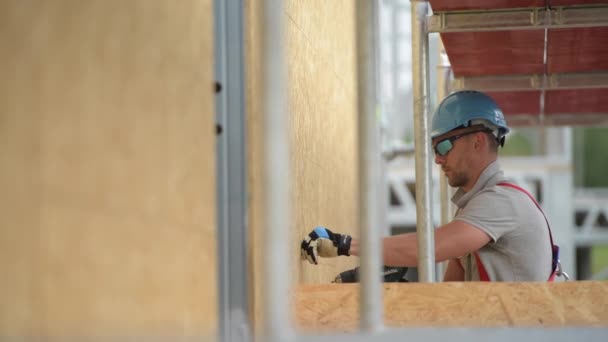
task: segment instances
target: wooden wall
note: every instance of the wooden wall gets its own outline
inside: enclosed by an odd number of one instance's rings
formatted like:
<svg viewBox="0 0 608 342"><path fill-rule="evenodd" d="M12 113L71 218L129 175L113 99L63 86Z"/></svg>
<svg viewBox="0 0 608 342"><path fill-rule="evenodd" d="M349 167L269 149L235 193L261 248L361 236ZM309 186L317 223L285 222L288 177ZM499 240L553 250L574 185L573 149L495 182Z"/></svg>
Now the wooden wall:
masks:
<svg viewBox="0 0 608 342"><path fill-rule="evenodd" d="M295 283L329 283L339 272L356 265L357 260L353 258L326 259L316 266L299 260L299 247L301 239L317 225L324 225L337 232L353 234L358 230L357 213L357 154L355 34L355 3L349 0L315 1L287 1L284 8L285 40L288 82L291 158L291 184L292 224L288 227L292 233L289 243L292 253L290 262L292 273L284 276L290 277ZM262 138L266 133L262 122L261 99L261 65L260 1L248 1L247 46L247 101L249 136L249 195L250 227L252 234L251 252L253 263L253 305L256 318L261 314L261 290L263 285L261 264L264 248L273 248L264 244L263 198L264 189L261 177L263 169Z"/></svg>
<svg viewBox="0 0 608 342"><path fill-rule="evenodd" d="M130 1L98 0L29 1L12 0L0 2L0 270L0 340L36 339L99 338L134 336L165 336L174 339L215 335L217 320L214 147L212 0L134 0Z"/></svg>

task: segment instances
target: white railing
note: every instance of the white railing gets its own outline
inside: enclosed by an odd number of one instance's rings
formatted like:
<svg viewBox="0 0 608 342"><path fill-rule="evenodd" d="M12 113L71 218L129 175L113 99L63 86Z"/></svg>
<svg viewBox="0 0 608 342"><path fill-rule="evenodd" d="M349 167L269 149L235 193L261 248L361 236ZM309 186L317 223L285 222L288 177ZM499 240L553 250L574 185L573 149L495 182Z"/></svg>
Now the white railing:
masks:
<svg viewBox="0 0 608 342"><path fill-rule="evenodd" d="M586 246L602 244L608 244L608 188L596 189L590 189L587 188L574 190L573 206L575 218L575 241L578 246Z"/></svg>

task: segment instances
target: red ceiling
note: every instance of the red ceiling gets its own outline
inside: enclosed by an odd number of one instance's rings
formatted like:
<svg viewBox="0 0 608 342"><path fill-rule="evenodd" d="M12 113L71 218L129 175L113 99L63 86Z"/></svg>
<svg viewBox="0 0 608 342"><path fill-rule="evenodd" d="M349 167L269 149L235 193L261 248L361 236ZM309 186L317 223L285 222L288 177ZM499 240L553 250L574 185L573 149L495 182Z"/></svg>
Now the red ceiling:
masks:
<svg viewBox="0 0 608 342"><path fill-rule="evenodd" d="M583 113L608 113L608 89L574 89L572 90L551 90L546 92L545 105L545 112L547 115L564 113L566 114Z"/></svg>
<svg viewBox="0 0 608 342"><path fill-rule="evenodd" d="M544 43L544 30L518 30L516 31L476 32L458 32L441 34L442 40L456 76L469 76L544 73L543 57Z"/></svg>
<svg viewBox="0 0 608 342"><path fill-rule="evenodd" d="M511 115L532 114L539 113L540 109L540 91L520 91L516 92L487 92L487 94L493 98L506 115Z"/></svg>
<svg viewBox="0 0 608 342"><path fill-rule="evenodd" d="M543 62L545 39L545 29L519 31L469 32L442 33L441 37L456 77L491 76L522 74L564 73L587 72L608 72L608 27L588 27L590 28L548 29L547 40L547 64ZM608 88L593 89L549 90L545 92L545 113L547 118L559 118L561 124L568 124L568 116L572 118L571 124L583 122L590 124L595 123L586 119L582 120L583 115L596 113L596 122L605 124L608 120ZM518 91L516 92L495 92L489 93L499 104L507 116L529 115L538 117L540 112L541 91ZM545 7L545 1L523 0L473 0L463 1L441 0L429 0L434 11L528 7ZM600 3L608 4L608 0L603 1L593 0L552 0L546 2L553 6L592 4ZM522 119L522 123L535 121Z"/></svg>
<svg viewBox="0 0 608 342"><path fill-rule="evenodd" d="M548 35L548 47L547 51L548 55L548 73L583 72L603 70L608 70L608 27L593 27L591 28L561 29L550 29Z"/></svg>

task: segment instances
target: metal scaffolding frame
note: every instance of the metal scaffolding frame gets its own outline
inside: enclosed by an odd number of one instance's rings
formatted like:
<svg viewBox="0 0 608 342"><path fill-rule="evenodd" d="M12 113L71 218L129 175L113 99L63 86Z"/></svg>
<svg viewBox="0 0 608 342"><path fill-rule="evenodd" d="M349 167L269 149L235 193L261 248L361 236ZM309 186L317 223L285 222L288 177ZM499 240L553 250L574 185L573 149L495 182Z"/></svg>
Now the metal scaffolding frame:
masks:
<svg viewBox="0 0 608 342"><path fill-rule="evenodd" d="M262 5L262 22L263 100L264 125L267 133L264 139L264 165L263 179L265 190L264 204L266 224L265 244L272 247L264 248L264 257L263 318L263 327L264 341L275 342L291 341L294 337L289 306L290 298L291 278L284 275L290 274L289 263L289 229L291 222L289 193L290 183L288 110L286 88L286 68L283 35L283 0L265 0Z"/></svg>
<svg viewBox="0 0 608 342"><path fill-rule="evenodd" d="M585 89L608 88L608 72L587 72L583 73L566 73L544 74L518 75L492 76L462 77L455 77L450 83L450 89L454 91L470 89L475 89L485 91L519 91L573 89Z"/></svg>
<svg viewBox="0 0 608 342"><path fill-rule="evenodd" d="M426 25L426 20L430 4L425 0L411 0L412 26L412 62L413 94L415 163L416 173L416 216L417 220L416 229L418 241L418 281L423 282L435 282L435 274L434 229L431 216L432 211L431 204L431 147L429 131L429 85L430 81L429 58L429 40Z"/></svg>
<svg viewBox="0 0 608 342"><path fill-rule="evenodd" d="M451 89L450 84L451 84L452 72L448 57L441 41L440 42L440 49L439 58L440 60L437 66L437 87L436 91L438 103L450 93ZM440 221L440 225L444 225L450 222L450 221L453 216L453 206L451 202L452 190L445 175L439 175L440 206L441 208ZM447 263L448 262L444 262L436 264L436 272L438 281L443 276Z"/></svg>
<svg viewBox="0 0 608 342"><path fill-rule="evenodd" d="M304 335L298 338L297 342L334 342L338 341L359 342L365 342L369 341L380 342L411 341L436 342L470 342L476 340L498 342L528 341L533 342L561 342L584 341L604 341L608 335L608 328L582 328L578 327L564 328L452 328L428 328L414 328L390 329L373 335L364 333L360 334Z"/></svg>
<svg viewBox="0 0 608 342"><path fill-rule="evenodd" d="M382 262L381 255L381 237L379 228L383 226L380 215L384 203L377 198L384 198L382 190L381 165L382 161L379 146L379 131L375 117L376 99L376 78L375 17L377 13L377 4L373 1L362 1L356 8L357 73L358 111L358 133L359 137L358 156L358 183L360 191L359 202L360 269L361 299L360 314L363 331L374 332L382 329L383 319L383 305L382 288L380 283Z"/></svg>
<svg viewBox="0 0 608 342"><path fill-rule="evenodd" d="M222 341L247 340L249 332L249 305L247 244L248 240L247 223L247 204L246 197L247 189L246 174L247 170L246 149L245 92L244 40L243 33L243 5L238 1L214 0L214 49L216 89L215 103L217 127L216 164L217 220L218 284L219 336Z"/></svg>

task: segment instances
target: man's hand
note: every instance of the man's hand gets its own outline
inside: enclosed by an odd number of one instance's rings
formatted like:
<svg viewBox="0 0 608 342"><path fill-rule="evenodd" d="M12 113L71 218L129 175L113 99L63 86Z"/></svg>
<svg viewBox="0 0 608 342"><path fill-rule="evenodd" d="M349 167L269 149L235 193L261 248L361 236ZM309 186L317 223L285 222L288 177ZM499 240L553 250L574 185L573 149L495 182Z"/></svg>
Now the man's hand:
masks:
<svg viewBox="0 0 608 342"><path fill-rule="evenodd" d="M319 257L335 257L343 255L349 256L350 245L352 239L350 235L346 235L335 233L328 229L323 227L318 227L311 231L301 244L301 258L307 260L313 264L318 264L317 259Z"/></svg>

